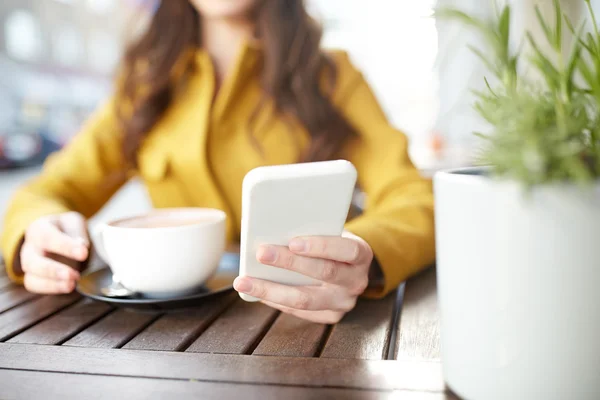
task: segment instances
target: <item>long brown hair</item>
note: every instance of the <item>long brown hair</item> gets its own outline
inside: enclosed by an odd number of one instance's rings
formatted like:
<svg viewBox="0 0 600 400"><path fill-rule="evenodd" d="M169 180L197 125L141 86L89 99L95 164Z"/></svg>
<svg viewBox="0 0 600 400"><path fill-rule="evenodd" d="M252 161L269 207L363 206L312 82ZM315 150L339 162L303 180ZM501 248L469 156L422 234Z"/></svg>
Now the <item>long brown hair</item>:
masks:
<svg viewBox="0 0 600 400"><path fill-rule="evenodd" d="M255 24L255 37L260 41L263 54L260 79L264 95L253 116L267 100L272 100L277 112L283 116L296 118L308 132L311 138L310 145L300 161L316 161L325 160L338 156L345 142L356 135L355 130L334 106L329 98L336 82L336 71L334 63L320 48L322 30L306 11L303 0L260 0L252 14ZM182 66L183 73L173 74L187 52L201 46L200 29L201 18L189 0L163 0L156 11L146 32L128 48L124 56L119 93L129 107L118 107L117 111L124 133L123 151L128 162L136 166L137 153L145 136L160 119L171 104L186 75L191 72L193 62ZM324 76L327 84L323 85Z"/></svg>

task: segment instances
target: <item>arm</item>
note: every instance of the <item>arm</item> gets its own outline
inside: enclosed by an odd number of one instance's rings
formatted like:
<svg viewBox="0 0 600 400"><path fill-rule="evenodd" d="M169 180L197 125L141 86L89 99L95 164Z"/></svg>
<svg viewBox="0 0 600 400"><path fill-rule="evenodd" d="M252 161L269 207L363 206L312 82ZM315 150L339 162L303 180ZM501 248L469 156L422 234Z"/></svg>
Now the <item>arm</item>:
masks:
<svg viewBox="0 0 600 400"><path fill-rule="evenodd" d="M22 282L22 273L18 254L26 231L31 224L42 217L74 211L88 218L99 210L127 179L127 174L121 150L121 137L117 129L118 125L113 110L112 103L108 103L97 111L82 130L65 149L49 157L41 174L17 191L10 203L6 214L0 242L0 247L5 257L8 276L18 282Z"/></svg>
<svg viewBox="0 0 600 400"><path fill-rule="evenodd" d="M409 160L407 138L390 125L370 88L360 73L351 64L346 55L340 55L337 63L340 77L340 89L336 95L336 102L344 115L359 133L360 139L347 148L347 158L357 167L360 187L366 193L367 201L365 213L347 224L346 229L365 240L371 247L383 275L383 286L369 288L364 294L368 297L382 297L402 282L434 261L435 254L434 235L434 214L432 186L430 181L422 177Z"/></svg>
<svg viewBox="0 0 600 400"><path fill-rule="evenodd" d="M345 155L357 167L360 187L367 193L367 209L364 214L346 224L346 232L340 237L316 237L294 238L287 246L261 246L256 255L261 263L297 272L315 278L321 284L304 286L290 286L245 276L236 278L234 288L238 291L260 299L265 304L298 317L319 323L336 324L356 303L357 297L364 293L367 297L380 298L398 286L401 282L433 261L434 251L433 195L430 181L423 179L409 160L406 137L391 127L361 74L354 69L345 55L341 54L337 58L338 82L333 102L358 132L360 138L347 146Z"/></svg>

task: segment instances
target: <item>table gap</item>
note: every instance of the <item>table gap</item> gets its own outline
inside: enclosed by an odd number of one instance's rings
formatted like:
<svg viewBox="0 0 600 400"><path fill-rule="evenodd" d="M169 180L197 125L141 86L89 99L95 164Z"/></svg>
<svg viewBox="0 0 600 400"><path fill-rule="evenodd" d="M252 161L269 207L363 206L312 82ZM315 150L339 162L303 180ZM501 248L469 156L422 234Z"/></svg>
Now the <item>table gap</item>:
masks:
<svg viewBox="0 0 600 400"><path fill-rule="evenodd" d="M177 347L174 351L181 352L185 352L211 325L222 315L235 304L235 300L232 300L219 311L206 320L206 323L199 327L199 329L187 338L181 343Z"/></svg>
<svg viewBox="0 0 600 400"><path fill-rule="evenodd" d="M237 398L241 392L247 397L260 399L267 398L307 398L344 399L387 398L393 391L383 391L375 389L364 391L344 388L340 389L296 386L272 385L257 385L237 382L227 383L204 381L183 381L170 379L138 378L115 376L72 374L19 370L0 370L0 379L4 378L12 383L12 386L0 387L0 393L11 398L15 395L31 397L43 397L50 391L53 398L73 398L73 387L77 388L84 398L102 396L108 398L136 397L141 393L152 393L152 398L163 398L172 397L185 399L208 398L212 399ZM66 382L64 386L56 386L56 382ZM37 382L35 386L28 385L29 382Z"/></svg>
<svg viewBox="0 0 600 400"><path fill-rule="evenodd" d="M272 357L181 353L157 351L133 351L94 349L58 346L12 344L0 344L0 368L113 375L219 381L241 381L254 383L277 384L301 386L328 386L358 388L397 389L444 392L441 364L437 362L341 359L318 359L310 357Z"/></svg>
<svg viewBox="0 0 600 400"><path fill-rule="evenodd" d="M51 310L41 318L33 317L21 327L1 337L0 338L0 343L8 341L28 329L44 321L75 303L81 298L79 295L69 294L71 295L65 295L50 297L41 297L35 301L27 302L16 307L7 312L0 315L0 319L9 315L13 312L23 311L23 309L36 303L36 302L53 301L58 301L58 306L51 305L47 307ZM42 311L46 305L42 305ZM64 300L64 304L61 302Z"/></svg>
<svg viewBox="0 0 600 400"><path fill-rule="evenodd" d="M37 323L23 332L9 340L10 343L24 343L47 345L60 345L103 317L115 309L108 304L87 299L81 299L44 320Z"/></svg>
<svg viewBox="0 0 600 400"><path fill-rule="evenodd" d="M288 388L319 389L336 389L361 392L369 392L388 393L399 390L395 389L389 389L369 388L351 387L340 385L320 385L316 386L307 384L293 384L265 382L252 382L229 380L192 379L191 382L201 382L219 384L228 384L246 386L281 387ZM65 372L34 369L10 368L0 367L0 371L17 371L41 373L52 375L71 375L97 377L132 378L149 381L155 380L166 381L177 381L190 382L189 378L166 377L154 376L125 375L104 373L74 372ZM419 390L403 389L400 391L419 393L425 393L438 394L443 392L432 390Z"/></svg>
<svg viewBox="0 0 600 400"><path fill-rule="evenodd" d="M334 327L334 325L327 325L325 331L317 348L317 350L314 356L316 358L320 358L332 334Z"/></svg>
<svg viewBox="0 0 600 400"><path fill-rule="evenodd" d="M78 347L101 348L118 348L128 342L133 337L146 328L150 324L160 317L163 313L133 312L123 308L116 308L116 310L98 321L76 335L63 344L63 346Z"/></svg>
<svg viewBox="0 0 600 400"><path fill-rule="evenodd" d="M280 314L255 350L253 351L253 355L270 355L288 357L304 357L313 358L319 351L319 347L323 345L324 338L327 334L328 325L307 321L286 313L280 313Z"/></svg>
<svg viewBox="0 0 600 400"><path fill-rule="evenodd" d="M131 334L124 338L121 343L114 347L117 349L121 349L122 348L128 343L141 333L158 320L163 316L166 314L164 313L159 313L145 323L137 329L131 332ZM135 312L137 311L133 311L131 312Z"/></svg>
<svg viewBox="0 0 600 400"><path fill-rule="evenodd" d="M397 296L395 292L391 292L381 300L359 299L354 309L349 312L334 327L328 340L319 358L356 359L383 360L387 355L388 343L392 321L394 317L393 313Z"/></svg>
<svg viewBox="0 0 600 400"><path fill-rule="evenodd" d="M389 360L393 360L396 358L397 344L397 337L399 333L404 297L406 283L404 281L397 290L397 294L395 303L393 311L394 315L391 322L390 330L390 334L387 341L387 349L384 354L384 359Z"/></svg>
<svg viewBox="0 0 600 400"><path fill-rule="evenodd" d="M206 329L185 351L199 353L245 354L251 349L258 337L262 344L266 338L260 339L260 337L269 326L273 324L271 320L280 312L263 304L245 302L237 296L234 304ZM222 339L227 336L226 342Z"/></svg>
<svg viewBox="0 0 600 400"><path fill-rule="evenodd" d="M282 313L281 312L277 312L272 315L264 326L261 332L257 336L252 344L248 348L244 354L251 355L255 350L266 335L273 325L278 316Z"/></svg>
<svg viewBox="0 0 600 400"><path fill-rule="evenodd" d="M72 332L56 343L56 345L61 345L68 341L86 329L117 311L117 308L112 308L107 311L99 315L95 318L82 325Z"/></svg>
<svg viewBox="0 0 600 400"><path fill-rule="evenodd" d="M397 333L395 340L394 359L404 359L408 360L419 359L436 361L440 359L439 313L437 301L436 278L436 268L432 267L421 272L406 282L404 290L402 311L395 329Z"/></svg>
<svg viewBox="0 0 600 400"><path fill-rule="evenodd" d="M136 350L146 350L180 352L184 351L220 316L228 309L237 297L232 294L226 294L209 300L198 307L187 310L181 310L164 313L121 347L125 349Z"/></svg>
<svg viewBox="0 0 600 400"><path fill-rule="evenodd" d="M32 301L39 299L41 296L33 294L28 292L22 287L15 286L5 291L0 291L0 314L11 310L17 307L25 304ZM11 299L6 299L8 296L12 297L10 294L15 292L19 292L19 294L16 294L17 300ZM11 301L13 302L11 305Z"/></svg>

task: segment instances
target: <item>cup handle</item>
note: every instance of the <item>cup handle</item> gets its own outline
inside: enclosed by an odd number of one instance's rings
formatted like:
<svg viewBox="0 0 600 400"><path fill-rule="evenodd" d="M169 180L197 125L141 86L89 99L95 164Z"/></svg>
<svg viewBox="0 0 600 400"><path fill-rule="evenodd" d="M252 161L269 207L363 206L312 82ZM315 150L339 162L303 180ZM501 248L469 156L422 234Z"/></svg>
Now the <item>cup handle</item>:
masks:
<svg viewBox="0 0 600 400"><path fill-rule="evenodd" d="M104 243L104 237L103 239L104 232L107 226L108 225L104 223L100 223L94 230L92 234L92 238L94 245L94 249L96 253L105 263L110 264L109 258L106 251Z"/></svg>

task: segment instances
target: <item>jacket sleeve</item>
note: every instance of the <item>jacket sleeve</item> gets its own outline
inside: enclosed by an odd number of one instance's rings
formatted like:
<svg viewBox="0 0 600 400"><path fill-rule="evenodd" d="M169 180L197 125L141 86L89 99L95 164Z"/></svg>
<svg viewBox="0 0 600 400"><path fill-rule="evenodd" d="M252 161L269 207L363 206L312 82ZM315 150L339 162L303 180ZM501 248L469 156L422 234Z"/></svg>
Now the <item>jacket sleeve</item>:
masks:
<svg viewBox="0 0 600 400"><path fill-rule="evenodd" d="M347 151L348 159L357 167L359 186L366 196L366 207L362 215L348 222L345 228L368 242L383 273L384 281L383 287L369 288L364 296L374 298L383 297L405 280L433 262L435 257L434 210L432 187L431 181L422 177L409 158L407 138L404 134L393 128L387 120L372 91L360 72L353 67L347 55L343 54L338 57L339 88L336 101L343 114L359 133L359 139L349 144Z"/></svg>
<svg viewBox="0 0 600 400"><path fill-rule="evenodd" d="M18 254L26 229L32 222L40 217L70 211L76 211L89 218L99 210L127 179L127 175L121 149L122 140L111 100L99 108L82 129L65 148L49 157L40 175L21 187L10 201L1 232L0 248L5 258L7 272L10 278L17 282L22 282Z"/></svg>

